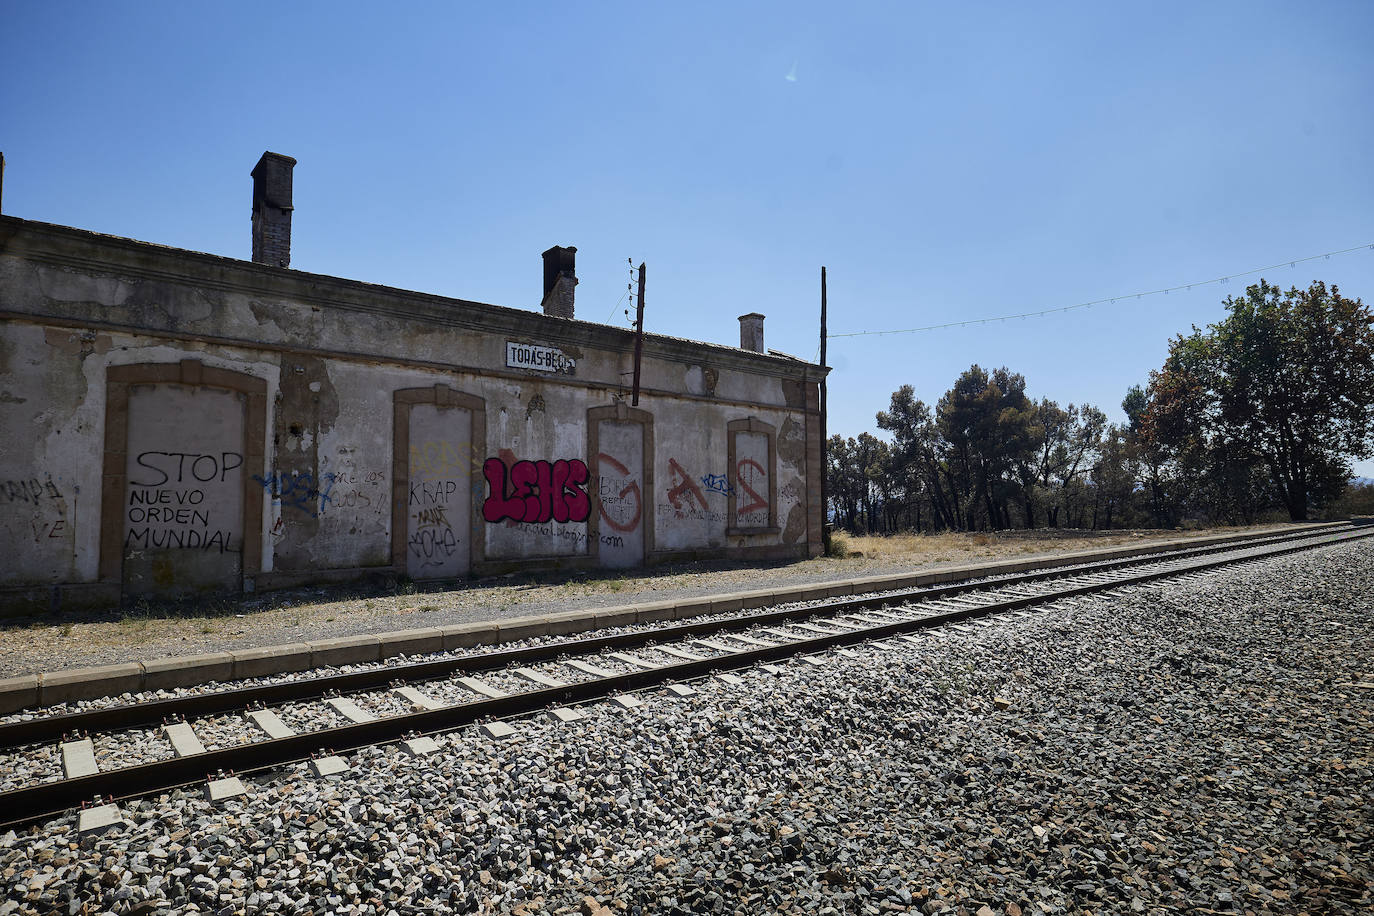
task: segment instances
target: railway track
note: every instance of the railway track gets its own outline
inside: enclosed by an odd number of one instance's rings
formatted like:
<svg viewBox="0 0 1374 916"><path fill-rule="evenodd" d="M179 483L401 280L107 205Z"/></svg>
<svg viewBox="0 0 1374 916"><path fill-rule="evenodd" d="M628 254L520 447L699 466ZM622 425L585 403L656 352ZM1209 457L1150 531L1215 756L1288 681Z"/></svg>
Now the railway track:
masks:
<svg viewBox="0 0 1374 916"><path fill-rule="evenodd" d="M543 710L565 722L578 718L577 704L604 699L628 707L640 704L635 692L661 686L685 695L693 679L800 657L813 664L825 664L820 652L862 642L915 638L919 631L971 622L1056 601L1374 535L1374 527L1256 538L1246 543L1058 568L1000 579L837 600L512 649L270 683L0 724L0 764L46 748L50 765L23 784L0 793L0 829L25 826L95 801L82 815L82 829L118 822L116 800L204 783L214 798L243 791L237 775L309 759L322 776L347 767L337 754L368 745L400 741L417 756L434 748L428 736L477 723L498 739L512 732L505 720ZM147 739L150 726L161 739L159 758L118 766L121 742L131 734ZM258 740L242 740L246 727L258 732Z"/></svg>

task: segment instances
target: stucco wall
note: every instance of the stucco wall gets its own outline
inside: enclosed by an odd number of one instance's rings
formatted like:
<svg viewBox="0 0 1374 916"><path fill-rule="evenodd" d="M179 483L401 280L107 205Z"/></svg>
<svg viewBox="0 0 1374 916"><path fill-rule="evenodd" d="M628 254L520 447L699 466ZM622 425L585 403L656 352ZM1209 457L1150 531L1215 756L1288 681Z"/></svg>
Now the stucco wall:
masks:
<svg viewBox="0 0 1374 916"><path fill-rule="evenodd" d="M147 424L210 441L215 412L187 405L221 403L199 368L236 373L266 390L260 430L261 459L244 464L246 502L261 502L246 522L244 587L268 587L374 570L422 576L560 564L611 565L692 555L808 555L821 539L806 499L817 483L815 389L819 367L727 347L646 336L639 409L628 407L632 338L623 330L271 268L0 217L0 510L0 549L7 558L0 588L122 583L100 556L113 505L127 519L135 454L124 455L115 497L107 425L118 424L130 450L144 449ZM139 394L138 403L176 415L140 419L126 390L109 406L110 367L185 367ZM510 342L556 354L564 373L507 365ZM443 562L418 563L406 555L426 548L417 526L448 524ZM443 482L459 513L439 511L432 487ZM741 525L734 516L746 487L749 510ZM492 497L503 514L494 522L483 515ZM522 492L529 500L528 512L509 501Z"/></svg>

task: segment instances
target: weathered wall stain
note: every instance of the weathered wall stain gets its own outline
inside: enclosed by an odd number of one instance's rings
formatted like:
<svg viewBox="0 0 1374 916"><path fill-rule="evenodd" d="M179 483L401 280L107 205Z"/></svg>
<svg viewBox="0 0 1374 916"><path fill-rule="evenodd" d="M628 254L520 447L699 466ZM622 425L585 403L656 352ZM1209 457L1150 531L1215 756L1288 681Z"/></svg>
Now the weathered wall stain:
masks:
<svg viewBox="0 0 1374 916"><path fill-rule="evenodd" d="M717 369L709 367L704 367L702 384L704 397L715 397L717 384L719 379L719 373Z"/></svg>
<svg viewBox="0 0 1374 916"><path fill-rule="evenodd" d="M784 420L776 440L776 449L779 460L799 468L803 468L805 464L805 430L803 425L796 420L789 414Z"/></svg>
<svg viewBox="0 0 1374 916"><path fill-rule="evenodd" d="M526 422L532 421L534 413L543 413L547 410L545 400L541 393L535 393L528 400L526 406Z"/></svg>
<svg viewBox="0 0 1374 916"><path fill-rule="evenodd" d="M92 354L104 354L112 348L112 341L109 336L92 331L72 331L55 328L45 328L45 342L58 351L76 356L81 360Z"/></svg>
<svg viewBox="0 0 1374 916"><path fill-rule="evenodd" d="M44 329L45 343L59 354L63 354L71 359L56 358L56 354L48 354L45 361L47 373L53 394L70 392L81 403L87 396L87 380L81 364L91 355L105 355L113 346L110 336L92 331L74 331L49 327Z"/></svg>
<svg viewBox="0 0 1374 916"><path fill-rule="evenodd" d="M782 535L784 543L794 543L804 538L806 531L806 507L801 503L795 503L789 511Z"/></svg>
<svg viewBox="0 0 1374 916"><path fill-rule="evenodd" d="M283 358L280 368L278 392L274 412L272 449L274 470L269 482L284 509L294 510L280 538L275 543L275 563L279 569L309 568L318 564L311 543L319 532L321 513L328 504L334 480L331 472L321 473L320 452L321 435L332 430L339 416L339 400L324 360L307 355L294 355Z"/></svg>
<svg viewBox="0 0 1374 916"><path fill-rule="evenodd" d="M147 323L174 331L192 330L194 326L211 318L223 307L223 294L211 288L202 287L189 290L179 284L146 278L130 286L124 304L138 323Z"/></svg>

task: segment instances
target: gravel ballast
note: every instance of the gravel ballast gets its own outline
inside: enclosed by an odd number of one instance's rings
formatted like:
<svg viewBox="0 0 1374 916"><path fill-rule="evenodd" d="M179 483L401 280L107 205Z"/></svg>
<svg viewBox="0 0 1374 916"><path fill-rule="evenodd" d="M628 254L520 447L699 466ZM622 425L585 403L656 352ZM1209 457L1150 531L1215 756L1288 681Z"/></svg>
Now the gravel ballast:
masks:
<svg viewBox="0 0 1374 916"><path fill-rule="evenodd" d="M250 795L214 805L194 789L120 806L128 826L79 838L74 814L30 832L0 836L0 912L425 913L861 913L1366 912L1372 905L1371 743L1374 691L1374 544L1363 541L1052 606L1038 615L923 636L920 645L826 653L824 666L789 661L776 676L748 670L739 686L706 679L689 698L652 690L638 709L589 706L583 721L561 726L541 717L516 721L517 738L495 743L470 729L440 738L440 751L420 758L389 745L349 755L350 772L322 780L297 767L245 779Z"/></svg>

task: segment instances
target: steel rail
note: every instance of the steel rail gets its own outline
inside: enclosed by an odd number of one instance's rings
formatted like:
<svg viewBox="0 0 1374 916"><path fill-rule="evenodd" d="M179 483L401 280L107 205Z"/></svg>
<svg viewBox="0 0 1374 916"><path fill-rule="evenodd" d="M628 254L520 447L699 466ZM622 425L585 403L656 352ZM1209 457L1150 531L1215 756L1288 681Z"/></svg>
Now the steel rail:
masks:
<svg viewBox="0 0 1374 916"><path fill-rule="evenodd" d="M217 772L247 773L307 760L315 750L346 751L416 735L443 732L488 719L525 715L551 706L582 702L674 681L689 680L718 672L942 626L1029 607L1239 563L1271 558L1313 548L1374 536L1373 528L1328 534L1318 542L1235 549L1234 555L1183 563L1159 561L1165 569L1146 570L1114 581L1077 585L1038 595L1017 597L981 605L740 651L732 654L638 670L585 681L359 723L12 790L0 794L0 828L7 829L29 825L71 809L92 798L136 798L196 783Z"/></svg>
<svg viewBox="0 0 1374 916"><path fill-rule="evenodd" d="M677 624L643 631L561 641L543 646L504 649L465 657L436 659L276 682L46 716L0 724L0 752L84 732L103 732L158 725L166 721L201 717L250 708L316 699L332 692L351 693L384 688L396 682L418 683L461 674L472 674L515 665L550 661L567 654L588 654L640 647L651 643L689 638L709 632L722 632L825 615L832 616L910 601L935 600L968 592L1045 581L1184 558L1233 551L1260 544L1309 540L1333 533L1329 531L1266 533L1243 541L1181 549L1170 553L1146 553L1111 560L1067 565L996 579L968 580L936 586L886 592L880 595L832 600L800 607L746 614L731 619Z"/></svg>

